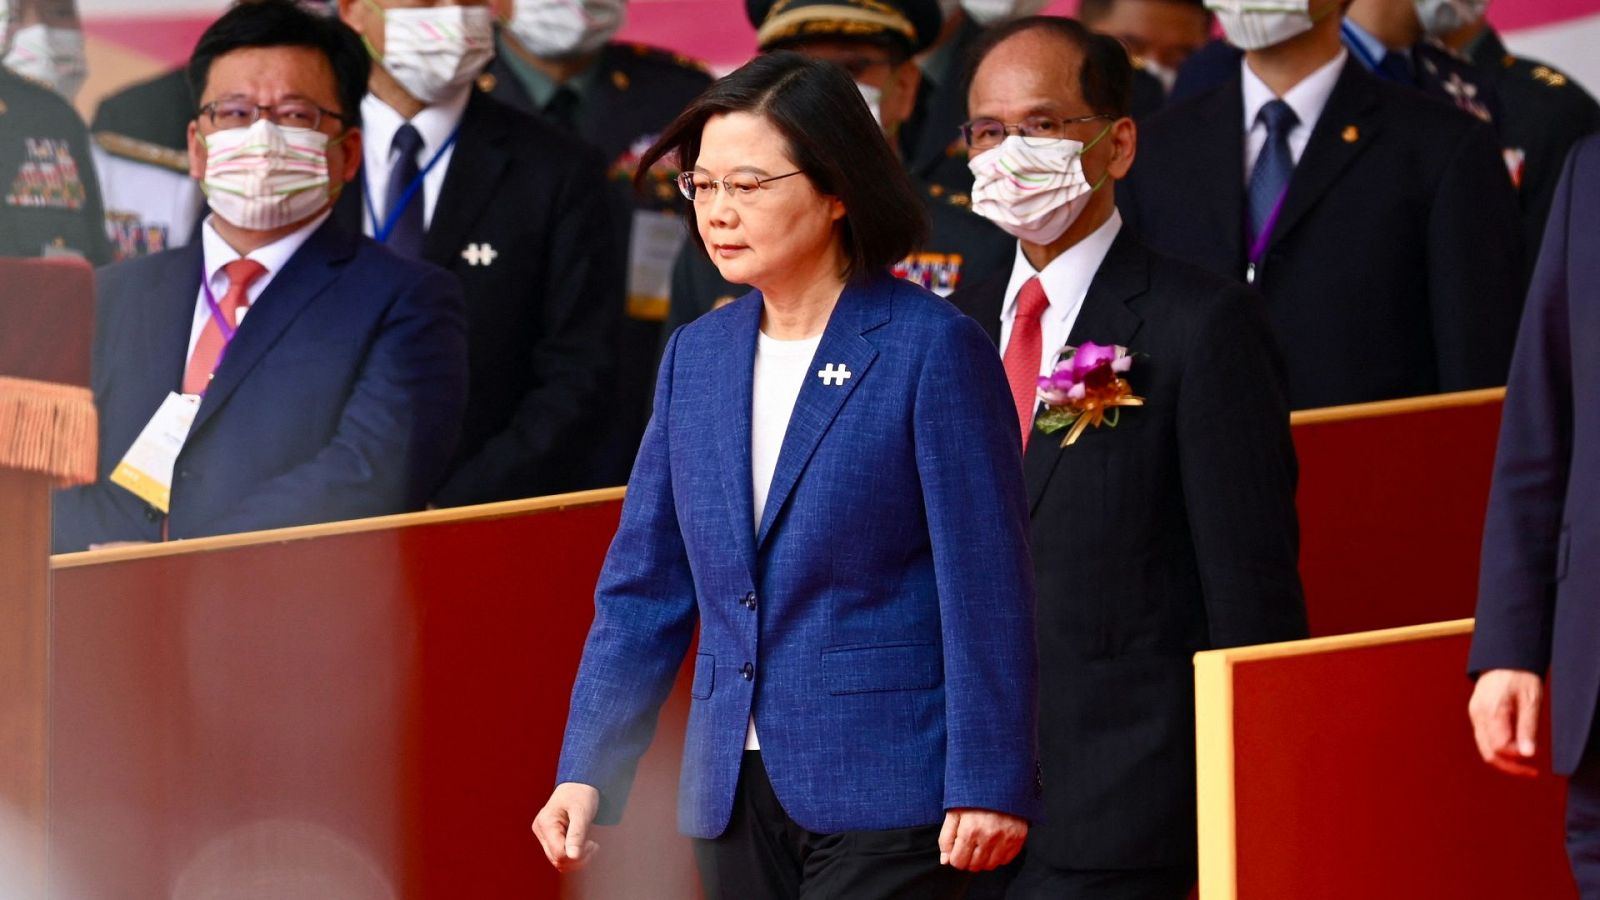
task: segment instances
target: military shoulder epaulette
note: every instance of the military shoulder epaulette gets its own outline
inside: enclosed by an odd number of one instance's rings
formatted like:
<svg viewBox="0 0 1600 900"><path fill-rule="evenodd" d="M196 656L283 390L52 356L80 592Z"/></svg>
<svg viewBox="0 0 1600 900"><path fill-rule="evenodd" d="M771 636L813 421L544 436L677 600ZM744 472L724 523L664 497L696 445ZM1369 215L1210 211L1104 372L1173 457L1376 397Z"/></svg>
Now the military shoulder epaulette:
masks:
<svg viewBox="0 0 1600 900"><path fill-rule="evenodd" d="M181 173L187 173L189 169L189 161L187 155L181 151L111 132L98 132L94 134L94 141L103 149L114 156L168 169Z"/></svg>
<svg viewBox="0 0 1600 900"><path fill-rule="evenodd" d="M671 50L650 45L626 41L617 41L616 45L629 51L638 58L672 65L709 75L709 70L703 62Z"/></svg>

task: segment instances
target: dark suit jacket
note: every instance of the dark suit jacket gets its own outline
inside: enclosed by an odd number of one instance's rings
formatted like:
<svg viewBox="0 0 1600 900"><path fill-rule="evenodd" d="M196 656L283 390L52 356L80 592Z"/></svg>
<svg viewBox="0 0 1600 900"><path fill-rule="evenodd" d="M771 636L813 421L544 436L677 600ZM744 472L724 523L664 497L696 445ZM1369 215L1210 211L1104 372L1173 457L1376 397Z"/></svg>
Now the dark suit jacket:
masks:
<svg viewBox="0 0 1600 900"><path fill-rule="evenodd" d="M1092 283L1068 341L1125 345L1139 355L1127 377L1147 405L1123 410L1118 427L1088 430L1072 447L1060 447L1062 435L1032 434L1023 461L1031 511L1031 544L1038 585L1041 724L1045 817L1030 833L1028 850L1059 868L1112 869L1192 864L1196 856L1193 655L1199 650L1305 637L1308 628L1297 570L1298 532L1294 498L1297 470L1277 356L1256 294L1241 286L1150 252L1126 230L1119 234ZM1005 276L959 290L952 299L998 340Z"/></svg>
<svg viewBox="0 0 1600 900"><path fill-rule="evenodd" d="M1505 404L1484 536L1476 626L1469 666L1472 671L1511 667L1550 675L1553 765L1557 773L1571 774L1585 753L1600 690L1600 657L1594 636L1600 633L1600 407L1600 361L1593 351L1600 339L1600 139L1593 136L1574 146L1557 189L1518 337Z"/></svg>
<svg viewBox="0 0 1600 900"><path fill-rule="evenodd" d="M591 461L608 401L615 362L615 332L623 300L623 270L607 212L604 168L594 151L554 127L474 91L461 121L460 132L424 243L424 258L457 274L466 294L472 387L461 442L434 502L448 506L504 500L600 486ZM350 229L360 229L364 203L359 182L346 187L335 214ZM494 249L492 262L470 250Z"/></svg>
<svg viewBox="0 0 1600 900"><path fill-rule="evenodd" d="M314 233L266 287L234 338L200 407L175 469L168 534L175 539L419 510L440 481L459 432L466 395L466 349L461 294L456 281L434 267L397 258L368 239L346 232L330 219ZM196 244L111 266L98 274L93 386L99 417L100 481L55 495L55 551L83 550L90 544L120 540L161 541L162 515L130 492L106 480L170 391L180 391L203 263L202 245Z"/></svg>
<svg viewBox="0 0 1600 900"><path fill-rule="evenodd" d="M1297 409L1492 386L1504 383L1520 302L1522 256L1517 204L1492 132L1484 123L1406 88L1379 81L1350 59L1346 64L1299 162L1255 285L1267 296L1270 321L1287 361L1290 402ZM1234 279L1246 271L1243 100L1238 77L1220 89L1170 108L1142 123L1138 155L1129 178L1119 186L1119 204L1128 222L1153 249Z"/></svg>

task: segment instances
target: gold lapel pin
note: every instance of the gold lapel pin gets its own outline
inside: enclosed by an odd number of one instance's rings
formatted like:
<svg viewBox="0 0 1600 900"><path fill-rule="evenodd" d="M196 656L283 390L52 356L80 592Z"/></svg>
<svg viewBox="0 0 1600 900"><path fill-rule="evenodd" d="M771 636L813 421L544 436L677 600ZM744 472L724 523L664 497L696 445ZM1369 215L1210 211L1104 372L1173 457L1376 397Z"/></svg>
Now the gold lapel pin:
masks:
<svg viewBox="0 0 1600 900"><path fill-rule="evenodd" d="M1343 130L1341 136L1343 141L1347 143L1355 143L1359 138L1359 131L1357 127L1353 125L1348 125Z"/></svg>

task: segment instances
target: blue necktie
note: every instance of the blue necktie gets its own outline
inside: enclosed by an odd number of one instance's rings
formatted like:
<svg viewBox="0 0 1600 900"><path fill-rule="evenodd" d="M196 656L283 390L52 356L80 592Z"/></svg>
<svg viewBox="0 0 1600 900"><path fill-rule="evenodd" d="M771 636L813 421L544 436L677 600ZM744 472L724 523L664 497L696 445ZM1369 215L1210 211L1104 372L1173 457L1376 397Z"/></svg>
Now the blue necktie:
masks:
<svg viewBox="0 0 1600 900"><path fill-rule="evenodd" d="M1269 219L1286 189L1295 164L1288 142L1288 134L1298 122L1298 118L1290 106L1282 99L1275 99L1265 104L1258 113L1258 121L1263 122L1267 130L1266 140L1251 174L1248 186L1249 214L1249 233L1252 241L1259 240L1262 230L1270 224Z"/></svg>
<svg viewBox="0 0 1600 900"><path fill-rule="evenodd" d="M420 171L418 157L423 141L416 128L407 122L396 131L391 148L397 155L390 173L385 194L384 215L393 222L386 241L387 246L399 254L412 258L420 258L422 254L424 230L424 202L423 191L420 185L396 219L395 212L406 191L418 177Z"/></svg>

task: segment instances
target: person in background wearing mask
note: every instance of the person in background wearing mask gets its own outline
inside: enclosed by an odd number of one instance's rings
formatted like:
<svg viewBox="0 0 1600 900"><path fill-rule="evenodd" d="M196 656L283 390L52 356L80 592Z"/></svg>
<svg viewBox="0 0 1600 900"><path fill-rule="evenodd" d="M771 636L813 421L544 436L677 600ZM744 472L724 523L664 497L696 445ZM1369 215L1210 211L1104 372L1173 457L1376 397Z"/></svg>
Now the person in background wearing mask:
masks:
<svg viewBox="0 0 1600 900"><path fill-rule="evenodd" d="M100 481L60 493L55 498L55 550L70 551L116 542L150 542L419 510L440 482L457 438L466 401L467 354L462 295L454 279L434 266L400 257L330 219L330 206L361 165L360 103L369 63L356 35L335 21L311 17L286 0L261 0L233 8L203 33L188 67L199 105L188 129L191 172L203 185L212 211L194 244L107 267L98 274L98 313L92 382L99 415Z"/></svg>
<svg viewBox="0 0 1600 900"><path fill-rule="evenodd" d="M1120 42L1069 19L1037 16L999 27L977 45L965 135L971 146L975 209L1017 238L1011 271L958 289L951 301L985 328L1004 361L1024 445L1023 468L1032 511L1030 541L1038 589L1037 636L1040 654L1040 746L1045 812L1032 829L1008 896L1014 900L1184 900L1195 881L1197 860L1192 654L1200 650L1306 637L1307 623L1297 568L1296 465L1281 367L1259 295L1247 287L1153 253L1122 223L1112 187L1136 163L1136 129L1130 118L1132 66ZM1057 363L1072 348L1074 364L1121 377L1144 404L1120 409L1119 419L1080 431L1049 430L1054 405L1068 401Z"/></svg>
<svg viewBox="0 0 1600 900"><path fill-rule="evenodd" d="M763 53L783 49L835 63L848 72L891 144L917 102L920 70L912 56L940 31L940 12L934 0L851 0L842 4L825 0L751 0L745 5ZM894 273L945 297L963 281L1002 270L1010 262L1011 240L971 211L967 193L952 194L939 185L914 181L931 221L931 235L924 245L893 268ZM680 254L674 273L669 331L747 292L724 280L705 252L691 245Z"/></svg>
<svg viewBox="0 0 1600 900"><path fill-rule="evenodd" d="M1517 206L1492 127L1471 115L1369 73L1340 42L1339 0L1299 0L1297 8L1266 11L1254 0L1208 0L1230 41L1245 53L1232 81L1206 94L1173 105L1141 124L1140 158L1118 196L1123 215L1152 248L1225 276L1250 281L1266 296L1273 329L1287 361L1289 398L1294 409L1353 403L1504 385L1521 300L1523 253Z"/></svg>
<svg viewBox="0 0 1600 900"><path fill-rule="evenodd" d="M1172 90L1179 68L1187 58L1209 41L1213 19L1200 0L1082 0L1078 16L1082 23L1093 30L1118 38L1134 58L1135 66L1155 77L1161 84L1163 98Z"/></svg>
<svg viewBox="0 0 1600 900"><path fill-rule="evenodd" d="M49 87L70 103L74 102L88 75L83 34L74 0L13 0L15 18L10 45L3 57L3 65L17 74Z"/></svg>
<svg viewBox="0 0 1600 900"><path fill-rule="evenodd" d="M25 257L78 254L97 264L109 261L111 256L104 230L100 188L95 175L88 136L80 118L67 101L48 86L0 66L0 256ZM0 0L0 55L6 55L18 23L19 0Z"/></svg>
<svg viewBox="0 0 1600 900"><path fill-rule="evenodd" d="M156 76L133 84L103 98L95 109L90 128L94 143L92 151L105 202L107 232L115 259L122 260L183 246L198 234L197 227L207 208L199 185L188 176L187 130L195 105L184 66ZM325 17L336 13L336 4L329 0L296 0L301 8Z"/></svg>
<svg viewBox="0 0 1600 900"><path fill-rule="evenodd" d="M496 39L496 56L485 77L492 96L525 112L540 114L578 135L608 159L608 194L616 242L627 258L627 305L619 332L617 394L626 401L613 404L611 423L619 431L604 451L619 455L623 473L634 454L649 414L657 351L663 340L673 262L686 241L681 216L688 212L674 181L678 170L667 160L653 168L642 191L633 186L640 156L680 111L712 82L703 65L661 49L611 40L625 19L625 0L496 0L494 9L501 22Z"/></svg>
<svg viewBox="0 0 1600 900"><path fill-rule="evenodd" d="M1541 246L1545 224L1561 169L1571 147L1581 138L1600 130L1600 104L1568 75L1544 63L1511 54L1484 16L1489 0L1414 0L1420 24L1428 36L1469 59L1502 102L1498 123L1508 169L1517 188L1526 240L1530 253Z"/></svg>
<svg viewBox="0 0 1600 900"><path fill-rule="evenodd" d="M612 385L625 272L607 207L606 171L598 153L562 129L504 105L473 86L493 54L492 13L485 0L452 4L403 0L341 0L340 17L357 31L375 61L362 111L366 136L362 176L341 197L334 214L345 226L363 229L402 256L430 261L457 274L465 290L468 312L471 390L461 444L434 503L455 506L543 495L622 482L625 473L598 471L599 451L615 398Z"/></svg>

